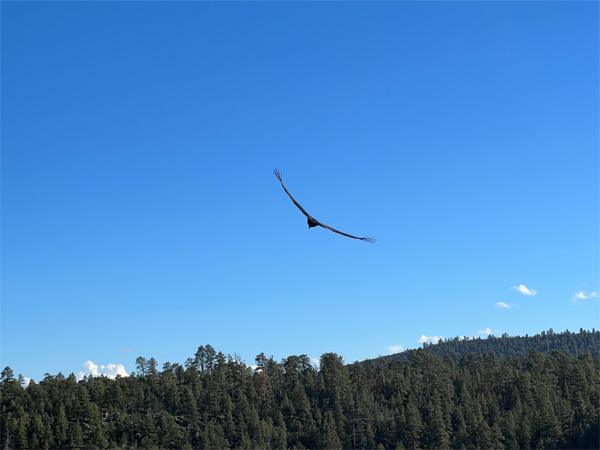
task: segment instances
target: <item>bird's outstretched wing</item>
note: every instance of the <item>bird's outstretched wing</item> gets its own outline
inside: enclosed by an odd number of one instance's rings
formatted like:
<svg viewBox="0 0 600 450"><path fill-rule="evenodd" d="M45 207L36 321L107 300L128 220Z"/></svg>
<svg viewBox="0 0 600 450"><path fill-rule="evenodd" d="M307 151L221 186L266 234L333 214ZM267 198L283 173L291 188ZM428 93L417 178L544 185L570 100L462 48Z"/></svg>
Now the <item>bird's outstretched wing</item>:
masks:
<svg viewBox="0 0 600 450"><path fill-rule="evenodd" d="M280 182L283 188L287 194L293 202L302 212L308 219L310 219L319 226L320 226L336 233L347 237L355 239L362 240L369 243L375 243L376 239L368 236L364 237L359 237L348 234L335 229L329 226L324 224L317 220L309 214L304 209L293 197L282 182L282 177L280 172L278 169L274 169L274 173L277 178Z"/></svg>
<svg viewBox="0 0 600 450"><path fill-rule="evenodd" d="M287 194L291 199L296 206L301 210L304 215L316 221L313 217L308 214L304 209L292 196L288 190L287 190L282 181L282 177L280 172L278 169L274 169L274 173L277 178L280 182L283 188Z"/></svg>
<svg viewBox="0 0 600 450"><path fill-rule="evenodd" d="M351 238L365 241L369 243L375 243L377 239L368 236L364 237L359 237L355 236L342 232L324 224L319 221L317 221L318 225L329 230L341 235Z"/></svg>

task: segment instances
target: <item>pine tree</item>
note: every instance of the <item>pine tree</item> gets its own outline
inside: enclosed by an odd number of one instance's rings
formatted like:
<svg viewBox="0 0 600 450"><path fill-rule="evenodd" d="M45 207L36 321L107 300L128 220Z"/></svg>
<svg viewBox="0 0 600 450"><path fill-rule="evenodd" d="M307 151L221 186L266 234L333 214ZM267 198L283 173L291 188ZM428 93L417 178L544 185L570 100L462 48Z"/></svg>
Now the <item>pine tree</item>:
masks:
<svg viewBox="0 0 600 450"><path fill-rule="evenodd" d="M428 405L427 411L428 420L425 429L425 434L428 438L428 448L443 449L450 449L450 437L446 428L446 424L443 417L443 413L439 403L431 404ZM438 403L439 401L439 394L438 396Z"/></svg>
<svg viewBox="0 0 600 450"><path fill-rule="evenodd" d="M12 369L8 366L6 366L2 371L0 375L0 383L5 384L13 380L14 380L14 373Z"/></svg>
<svg viewBox="0 0 600 450"><path fill-rule="evenodd" d="M17 427L15 435L15 447L18 449L26 449L30 448L27 435L27 425L29 421L29 416L26 412L21 412L17 421Z"/></svg>
<svg viewBox="0 0 600 450"><path fill-rule="evenodd" d="M138 370L138 374L141 376L145 376L147 373L147 362L146 358L140 356L136 358L136 369Z"/></svg>
<svg viewBox="0 0 600 450"><path fill-rule="evenodd" d="M156 448L158 445L158 431L155 423L150 413L143 416L141 428L141 436L140 447L145 449L150 448Z"/></svg>
<svg viewBox="0 0 600 450"><path fill-rule="evenodd" d="M276 426L274 432L274 437L273 448L279 450L285 450L288 448L287 441L287 431L285 423L283 416L281 412L279 412L277 417Z"/></svg>
<svg viewBox="0 0 600 450"><path fill-rule="evenodd" d="M332 412L328 411L325 414L325 418L323 423L322 436L322 448L326 450L337 450L342 448L336 429L335 421Z"/></svg>
<svg viewBox="0 0 600 450"><path fill-rule="evenodd" d="M158 365L156 360L154 359L156 358L151 357L150 360L147 361L147 373L151 375L156 375L158 374L157 367Z"/></svg>
<svg viewBox="0 0 600 450"><path fill-rule="evenodd" d="M68 447L72 449L81 449L84 445L83 436L83 432L81 427L78 421L70 427L70 432L68 444Z"/></svg>
<svg viewBox="0 0 600 450"><path fill-rule="evenodd" d="M406 412L406 420L407 424L405 434L405 441L408 448L415 449L420 449L420 443L421 437L423 430L423 426L421 416L415 404L411 402L407 405Z"/></svg>

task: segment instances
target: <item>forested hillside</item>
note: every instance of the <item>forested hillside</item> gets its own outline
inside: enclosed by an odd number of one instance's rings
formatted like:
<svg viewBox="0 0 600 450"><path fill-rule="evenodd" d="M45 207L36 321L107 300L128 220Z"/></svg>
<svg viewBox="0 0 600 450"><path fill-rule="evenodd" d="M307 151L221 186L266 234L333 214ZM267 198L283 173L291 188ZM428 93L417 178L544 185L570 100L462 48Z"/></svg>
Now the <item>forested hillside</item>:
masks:
<svg viewBox="0 0 600 450"><path fill-rule="evenodd" d="M503 334L500 338L490 335L486 338L456 337L452 339L441 339L437 343L423 344L423 349L426 353L436 355L443 358L447 353L457 364L464 355L478 352L485 353L494 353L499 357L512 355L525 356L532 348L547 355L555 351L565 351L575 356L588 352L594 357L600 356L600 330L587 331L580 328L580 333L573 333L568 330L561 333L556 333L552 329L533 336L510 336ZM391 355L383 356L387 361L400 360L406 360L413 349Z"/></svg>
<svg viewBox="0 0 600 450"><path fill-rule="evenodd" d="M24 389L7 366L1 374L1 448L241 448L279 449L296 448L340 449L455 448L459 449L598 448L600 357L586 353L576 356L566 352L554 352L549 356L532 349L525 357L511 355L500 359L493 354L474 353L463 357L457 365L449 356L441 358L422 349L411 353L405 361L374 360L363 363L345 364L340 356L330 353L322 354L318 371L306 355L288 357L279 363L263 354L256 357L256 369L249 367L237 357L228 357L209 346L202 346L184 365L165 363L160 371L154 359L138 358L138 374L114 379L90 377L78 382L73 374L50 376Z"/></svg>

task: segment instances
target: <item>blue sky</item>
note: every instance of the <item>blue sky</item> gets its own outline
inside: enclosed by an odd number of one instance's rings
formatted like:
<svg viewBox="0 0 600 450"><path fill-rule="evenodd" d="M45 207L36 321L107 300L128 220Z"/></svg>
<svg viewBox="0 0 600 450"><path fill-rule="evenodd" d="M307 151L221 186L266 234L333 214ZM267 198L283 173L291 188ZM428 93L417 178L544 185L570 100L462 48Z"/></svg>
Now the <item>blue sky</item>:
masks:
<svg viewBox="0 0 600 450"><path fill-rule="evenodd" d="M599 220L598 155L599 117L598 2L316 3L2 2L2 365L38 381L46 374L79 372L86 360L98 365L121 364L131 373L136 356L182 363L204 343L226 353L236 352L250 364L260 352L280 358L303 353L317 359L323 352L337 352L350 362L420 345L418 341L435 336L537 333L552 328L557 331L599 327ZM344 238L321 228L308 230L305 218L285 194L271 171L277 166L289 191L316 219L350 234L376 236L376 245Z"/></svg>

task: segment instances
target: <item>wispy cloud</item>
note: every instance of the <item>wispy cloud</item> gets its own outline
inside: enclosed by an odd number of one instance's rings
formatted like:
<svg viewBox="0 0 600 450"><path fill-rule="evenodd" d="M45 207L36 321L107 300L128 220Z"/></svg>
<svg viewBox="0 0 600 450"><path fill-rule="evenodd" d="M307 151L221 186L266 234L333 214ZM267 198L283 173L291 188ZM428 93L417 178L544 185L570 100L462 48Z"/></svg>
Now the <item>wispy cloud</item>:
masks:
<svg viewBox="0 0 600 450"><path fill-rule="evenodd" d="M492 332L491 328L487 327L489 328L487 328L483 330L477 331L477 334L485 335L489 335L493 333Z"/></svg>
<svg viewBox="0 0 600 450"><path fill-rule="evenodd" d="M426 342L433 343L437 343L440 339L444 339L444 337L442 336L429 336L423 335L416 341L420 344L422 344Z"/></svg>
<svg viewBox="0 0 600 450"><path fill-rule="evenodd" d="M118 375L125 377L129 376L128 375L123 365L121 364L109 364L105 366L101 365L99 366L88 360L83 364L82 369L77 375L77 380L82 380L86 376L91 376L98 377L103 375L109 378L114 378Z"/></svg>
<svg viewBox="0 0 600 450"><path fill-rule="evenodd" d="M401 352L402 351L404 346L399 344L397 345L392 345L388 347L388 351L392 354Z"/></svg>
<svg viewBox="0 0 600 450"><path fill-rule="evenodd" d="M495 305L495 307L500 308L511 308L511 305L503 302L497 302Z"/></svg>
<svg viewBox="0 0 600 450"><path fill-rule="evenodd" d="M585 299L594 298L598 297L600 295L596 292L592 292L588 294L587 295L584 291L580 291L575 293L573 297L571 299L573 300L574 304L579 304L579 300Z"/></svg>
<svg viewBox="0 0 600 450"><path fill-rule="evenodd" d="M524 295L533 296L537 294L537 291L532 289L527 288L525 285L522 284L518 286L513 286L511 289L515 290L523 294Z"/></svg>
<svg viewBox="0 0 600 450"><path fill-rule="evenodd" d="M124 349L119 351L121 353L137 353L137 350L135 349Z"/></svg>

